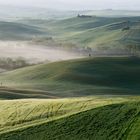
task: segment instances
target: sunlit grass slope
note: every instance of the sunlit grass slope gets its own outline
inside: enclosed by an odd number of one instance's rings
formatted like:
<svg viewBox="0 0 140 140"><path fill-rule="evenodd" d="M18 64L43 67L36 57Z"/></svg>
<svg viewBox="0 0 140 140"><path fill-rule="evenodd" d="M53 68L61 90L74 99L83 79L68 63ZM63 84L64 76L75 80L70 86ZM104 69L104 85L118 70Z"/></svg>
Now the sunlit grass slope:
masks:
<svg viewBox="0 0 140 140"><path fill-rule="evenodd" d="M64 117L80 112L101 106L108 105L108 104L124 102L129 100L129 97L118 97L114 98L100 97L87 97L83 98L79 98L61 99L45 99L47 100L41 99L33 99L25 100L27 99L19 100L12 100L14 101L8 100L1 100L0 103L0 109L1 113L0 120L0 133L6 132L9 131L23 127L27 128L26 127L39 124L41 123L45 123L56 119L60 117Z"/></svg>
<svg viewBox="0 0 140 140"><path fill-rule="evenodd" d="M120 97L122 98L116 97L111 98L101 97L90 97L88 98L80 98L53 100L37 100L3 101L0 102L1 106L0 108L2 113L0 117L1 119L0 139L3 140L48 140L65 140L63 139L72 140L81 140L79 139L86 140L94 139L101 140L117 140L121 139L127 140L125 139L131 140L135 139L137 140L140 138L139 133L140 126L139 125L139 120L140 106L139 97Z"/></svg>
<svg viewBox="0 0 140 140"><path fill-rule="evenodd" d="M1 74L0 77L0 81L4 83L2 84L7 87L11 87L31 89L38 89L47 91L51 95L58 97L71 97L75 96L96 95L104 94L111 95L109 94L116 95L120 95L139 94L140 86L140 59L135 57L119 57L117 58L109 57L107 58L91 58L67 61L51 63L52 64L44 64L21 69Z"/></svg>

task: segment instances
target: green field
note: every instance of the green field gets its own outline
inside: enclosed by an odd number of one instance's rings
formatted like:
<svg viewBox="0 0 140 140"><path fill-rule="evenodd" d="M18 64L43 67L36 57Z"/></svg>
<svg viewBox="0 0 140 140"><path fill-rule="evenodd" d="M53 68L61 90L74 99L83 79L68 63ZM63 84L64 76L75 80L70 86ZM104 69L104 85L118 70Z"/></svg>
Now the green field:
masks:
<svg viewBox="0 0 140 140"><path fill-rule="evenodd" d="M12 71L0 74L0 80L4 86L11 88L15 88L26 89L30 91L25 91L25 93L21 95L21 98L26 96L32 98L30 97L42 98L46 96L63 97L72 97L92 95L139 95L140 79L140 59L136 57L107 57L101 58L91 58L67 61L51 63L52 64L44 64L33 66ZM20 91L15 91L20 98ZM35 90L41 90L36 92ZM1 93L1 99L3 96ZM8 92L7 96L10 94ZM16 93L14 96L16 97Z"/></svg>
<svg viewBox="0 0 140 140"><path fill-rule="evenodd" d="M0 74L0 79L3 83L3 87L0 88L0 109L1 113L0 120L0 140L63 140L65 139L70 140L79 140L77 139L88 140L93 139L100 140L104 139L105 140L120 140L118 139L127 140L138 140L140 137L139 132L140 128L139 121L140 107L139 86L140 64L140 59L136 57L99 57L97 58L90 58L58 62L47 64L43 64L20 69Z"/></svg>
<svg viewBox="0 0 140 140"><path fill-rule="evenodd" d="M93 49L93 52L97 50L102 52L105 51L109 50L113 52L119 52L128 53L132 53L133 49L139 50L140 42L140 18L139 16L125 17L102 17L94 16L90 18L78 18L76 14L75 17L73 17L65 19L42 20L38 19L24 19L20 21L8 22L0 22L0 34L1 40L31 40L35 43L52 46L57 46L67 48L76 48L77 51L82 48L83 49L89 48ZM131 27L129 28L131 29L122 31L126 26L127 26Z"/></svg>
<svg viewBox="0 0 140 140"><path fill-rule="evenodd" d="M0 101L0 108L1 112L0 121L0 139L3 140L48 140L64 139L73 140L80 139L85 140L94 139L103 139L107 140L108 139L112 140L112 139L116 140L121 139L134 139L138 140L139 136L139 131L140 127L139 126L140 98L131 96L113 97L98 96L94 97L76 98L66 99L62 99L34 100L36 99L28 100L19 100L7 101L9 100Z"/></svg>
<svg viewBox="0 0 140 140"><path fill-rule="evenodd" d="M74 13L72 12L70 18L58 20L54 18L50 20L46 19L30 19L14 20L10 22L6 22L0 21L0 40L3 41L25 41L29 45L40 45L59 48L78 52L79 56L82 54L88 56L90 52L92 55L89 57L58 62L37 64L33 66L27 66L23 68L19 68L14 70L11 69L0 73L0 140L139 140L140 138L140 81L140 50L140 16L126 17L109 16L109 17L94 16L89 18L71 17ZM103 53L107 51L109 55L95 55L97 50ZM89 14L95 14L100 15L103 11L101 13L96 11L85 11ZM124 30L127 25L131 29ZM113 14L119 14L112 10ZM111 14L106 11L104 14ZM128 10L125 14L127 15Z"/></svg>
<svg viewBox="0 0 140 140"><path fill-rule="evenodd" d="M26 41L30 40L35 36L46 36L47 34L46 30L45 33L42 29L42 28L30 25L22 24L23 23L10 22L0 21L0 40L9 41L21 41L19 40Z"/></svg>
<svg viewBox="0 0 140 140"><path fill-rule="evenodd" d="M62 20L42 21L42 23L37 23L37 21L29 21L28 24L31 25L40 26L44 28L49 29L50 36L53 38L52 45L55 41L55 43L60 45L60 44L64 47L74 48L72 47L81 48L85 48L90 47L90 48L104 51L109 49L116 50L121 50L125 52L127 51L129 52L131 48L135 48L136 47L139 51L140 41L140 37L139 39L140 33L140 17L138 16L136 17L114 17L101 17L81 18L75 17ZM39 42L42 43L50 44L50 41L49 41L44 38L40 38ZM131 27L130 28L129 30L122 31L122 29L126 27L127 26Z"/></svg>

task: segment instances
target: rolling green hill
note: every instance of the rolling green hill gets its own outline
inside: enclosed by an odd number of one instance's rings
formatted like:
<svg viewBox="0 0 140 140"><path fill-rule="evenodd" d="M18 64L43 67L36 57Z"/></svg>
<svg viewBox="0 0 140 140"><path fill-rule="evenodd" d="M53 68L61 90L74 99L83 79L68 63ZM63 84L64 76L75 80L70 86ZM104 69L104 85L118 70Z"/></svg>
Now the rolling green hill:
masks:
<svg viewBox="0 0 140 140"><path fill-rule="evenodd" d="M0 140L94 140L140 140L140 96L140 57L132 57L92 57L81 59L57 62L48 64L41 64L18 69L6 72L0 73ZM43 43L47 45L66 47L70 47L76 51L80 51L84 50L88 54L98 50L103 52L108 50L112 53L115 49L116 54L121 52L126 53L134 53L134 49L139 51L140 47L140 17L116 17L118 13L116 11L112 11L115 17L97 17L95 16L86 18L77 17L60 20L50 20L44 19L40 20L36 19L24 21L24 19L16 22L0 22L0 40L26 40L38 43ZM90 14L93 13L98 15L97 11L86 11ZM103 14L112 14L108 10ZM137 10L135 14L140 14ZM30 12L31 15L37 14ZM46 16L43 14L40 18ZM71 12L70 16L74 14ZM126 29L127 25L130 27ZM127 15L128 10L125 14Z"/></svg>
<svg viewBox="0 0 140 140"><path fill-rule="evenodd" d="M3 84L3 86L14 88L29 89L45 91L50 95L58 97L71 97L76 96L99 95L132 95L139 94L140 80L140 59L136 57L110 57L102 58L91 58L83 59L58 62L33 66L0 74L0 80ZM41 93L40 97L42 96L43 92L39 92Z"/></svg>
<svg viewBox="0 0 140 140"><path fill-rule="evenodd" d="M12 22L8 22L0 21L0 40L29 40L35 36L47 35L48 34L41 29L41 28L33 26L20 23Z"/></svg>
<svg viewBox="0 0 140 140"><path fill-rule="evenodd" d="M138 48L140 44L139 38L140 34L140 26L132 26L130 30L126 31L122 31L124 22L120 23L117 23L113 24L98 28L88 30L81 33L79 33L70 37L70 41L73 41L79 44L81 43L83 46L84 47L88 47L98 49L104 49L102 50L111 49L129 49L130 46L134 46L134 48L136 44Z"/></svg>
<svg viewBox="0 0 140 140"><path fill-rule="evenodd" d="M140 17L98 17L94 16L90 18L85 18L75 17L67 19L62 20L42 21L42 24L39 24L38 26L42 26L47 29L48 29L56 43L57 43L64 47L81 48L85 48L89 47L93 49L94 50L101 50L99 51L111 50L117 53L117 49L120 52L126 53L130 53L130 49L133 48L137 48L137 50L139 50L140 42L140 37L139 39L140 33ZM46 41L46 45L48 41L44 38L42 38L42 41L40 38L40 43ZM126 30L122 30L129 25L130 29ZM37 23L35 25L37 26Z"/></svg>
<svg viewBox="0 0 140 140"><path fill-rule="evenodd" d="M139 131L140 128L139 123L139 118L140 108L139 97L115 97L110 98L106 97L101 97L95 96L97 97L81 98L66 99L48 100L26 100L4 101L0 101L0 109L2 113L0 117L2 121L0 121L1 126L0 127L0 139L3 140L36 140L57 140L55 139L64 140L64 139L71 140L78 140L80 139L85 140L96 139L113 140L111 139L118 140L120 139L125 140L134 139L138 140L140 138Z"/></svg>
<svg viewBox="0 0 140 140"><path fill-rule="evenodd" d="M93 53L96 49L102 51L108 50L112 51L114 50L117 54L117 51L125 53L129 53L131 48L135 48L139 51L140 41L140 18L139 16L135 17L98 17L94 16L90 18L84 18L76 17L60 20L42 20L40 21L39 19L33 20L27 20L18 22L0 22L0 36L1 40L29 40L33 39L33 41L47 45L51 45L52 43L52 46L56 45L65 47L74 48L76 47L78 51L78 49L83 48L83 49L89 47L93 49ZM126 26L127 26L131 27L129 28L131 29L122 31Z"/></svg>
<svg viewBox="0 0 140 140"><path fill-rule="evenodd" d="M69 116L73 114L94 108L99 107L106 105L108 105L114 103L119 103L127 101L129 101L129 97L115 97L117 98L109 97L111 98L103 97L84 97L86 98L57 99L46 99L48 100L42 99L32 99L26 100L28 99L18 100L1 100L0 103L1 116L0 117L0 134L5 133L3 132L11 131L16 129L25 128L30 126L34 126L39 124L46 123L53 120L64 117Z"/></svg>

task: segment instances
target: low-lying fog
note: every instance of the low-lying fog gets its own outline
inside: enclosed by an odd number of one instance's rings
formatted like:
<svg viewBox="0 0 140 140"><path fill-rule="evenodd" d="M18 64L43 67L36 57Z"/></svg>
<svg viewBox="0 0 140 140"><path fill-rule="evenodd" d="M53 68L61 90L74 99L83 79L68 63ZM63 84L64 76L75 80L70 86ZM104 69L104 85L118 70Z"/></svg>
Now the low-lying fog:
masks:
<svg viewBox="0 0 140 140"><path fill-rule="evenodd" d="M8 57L16 59L14 58L22 57L29 61L31 63L36 63L44 61L54 62L55 61L66 60L71 59L83 57L77 53L71 52L53 47L42 46L29 44L28 42L23 42L5 41L0 41L0 57Z"/></svg>

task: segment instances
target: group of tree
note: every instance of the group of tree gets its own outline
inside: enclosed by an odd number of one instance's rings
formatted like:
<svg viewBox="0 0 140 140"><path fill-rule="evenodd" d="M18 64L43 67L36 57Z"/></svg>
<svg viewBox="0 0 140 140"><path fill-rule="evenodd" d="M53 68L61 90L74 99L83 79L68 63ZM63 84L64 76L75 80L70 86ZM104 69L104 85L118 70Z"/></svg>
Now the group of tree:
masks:
<svg viewBox="0 0 140 140"><path fill-rule="evenodd" d="M130 21L125 21L123 26L122 31L130 30Z"/></svg>
<svg viewBox="0 0 140 140"><path fill-rule="evenodd" d="M90 18L94 16L89 15L81 15L79 13L77 17L80 18Z"/></svg>
<svg viewBox="0 0 140 140"><path fill-rule="evenodd" d="M7 70L11 70L24 67L27 66L31 65L30 64L26 62L27 61L20 57L15 59L14 59L7 57L9 58L0 58L0 68Z"/></svg>

